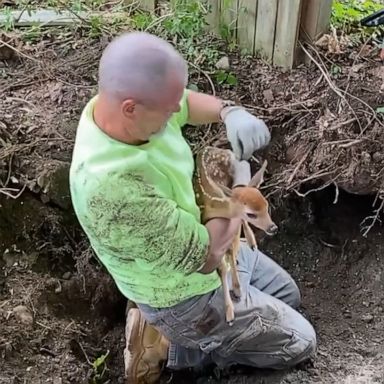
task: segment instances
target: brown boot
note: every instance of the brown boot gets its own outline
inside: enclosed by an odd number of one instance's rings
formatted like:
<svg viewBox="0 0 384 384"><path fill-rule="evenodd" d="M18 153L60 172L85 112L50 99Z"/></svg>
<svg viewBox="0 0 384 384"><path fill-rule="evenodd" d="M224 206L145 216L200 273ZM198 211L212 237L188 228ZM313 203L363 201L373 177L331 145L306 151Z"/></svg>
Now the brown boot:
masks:
<svg viewBox="0 0 384 384"><path fill-rule="evenodd" d="M167 359L169 343L163 335L153 327L146 322L137 308L130 308L128 311L125 333L126 339L126 347L124 350L124 355L126 384L153 384L158 382L162 372L163 366Z"/></svg>

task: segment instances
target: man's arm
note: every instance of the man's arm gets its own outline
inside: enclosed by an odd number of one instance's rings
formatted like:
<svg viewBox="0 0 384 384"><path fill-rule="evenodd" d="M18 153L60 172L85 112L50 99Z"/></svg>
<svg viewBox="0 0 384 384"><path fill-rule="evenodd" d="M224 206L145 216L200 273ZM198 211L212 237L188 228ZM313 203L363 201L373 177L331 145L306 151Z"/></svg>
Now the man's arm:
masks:
<svg viewBox="0 0 384 384"><path fill-rule="evenodd" d="M201 93L190 90L189 89L187 103L188 101L188 124L195 125L214 123L220 122L220 112L222 108L222 99L209 94Z"/></svg>
<svg viewBox="0 0 384 384"><path fill-rule="evenodd" d="M187 122L192 125L199 125L219 122L223 120L226 130L228 139L237 158L241 160L248 160L254 152L266 146L270 140L270 133L264 122L248 112L242 106L235 106L230 102L226 101L214 96L189 90L187 94L188 113Z"/></svg>
<svg viewBox="0 0 384 384"><path fill-rule="evenodd" d="M210 239L208 254L205 264L198 271L199 273L208 274L215 270L219 265L224 255L231 245L235 235L236 235L241 224L241 219L234 219L214 218L207 222L205 225L208 231Z"/></svg>

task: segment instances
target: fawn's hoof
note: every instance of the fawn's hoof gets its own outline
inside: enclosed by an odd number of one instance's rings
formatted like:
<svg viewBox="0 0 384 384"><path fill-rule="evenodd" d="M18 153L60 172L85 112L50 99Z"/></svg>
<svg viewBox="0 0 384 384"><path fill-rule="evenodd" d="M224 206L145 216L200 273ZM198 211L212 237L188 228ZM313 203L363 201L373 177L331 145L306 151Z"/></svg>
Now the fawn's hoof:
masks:
<svg viewBox="0 0 384 384"><path fill-rule="evenodd" d="M232 288L234 289L230 290L231 299L235 302L239 302L241 297L241 292L240 288Z"/></svg>
<svg viewBox="0 0 384 384"><path fill-rule="evenodd" d="M234 312L233 308L228 308L226 312L226 321L229 326L232 326L234 321Z"/></svg>

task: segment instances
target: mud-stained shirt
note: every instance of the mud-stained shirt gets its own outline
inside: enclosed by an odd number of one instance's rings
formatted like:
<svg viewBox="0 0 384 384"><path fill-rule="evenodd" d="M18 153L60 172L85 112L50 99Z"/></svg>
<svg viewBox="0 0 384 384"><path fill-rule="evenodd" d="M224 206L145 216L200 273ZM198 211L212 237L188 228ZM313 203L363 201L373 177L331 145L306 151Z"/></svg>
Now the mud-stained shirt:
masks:
<svg viewBox="0 0 384 384"><path fill-rule="evenodd" d="M206 275L195 272L205 263L208 252L209 236L205 226L201 224L192 184L194 162L191 150L182 135L182 126L186 124L188 116L187 89L180 103L181 109L171 117L165 129L152 137L148 143L138 146L129 145L112 139L101 131L94 122L93 110L97 95L86 105L81 116L77 131L70 172L70 188L73 205L80 224L88 237L93 250L112 276L122 294L133 301L161 308L174 305L185 299L212 291L221 284L216 272Z"/></svg>

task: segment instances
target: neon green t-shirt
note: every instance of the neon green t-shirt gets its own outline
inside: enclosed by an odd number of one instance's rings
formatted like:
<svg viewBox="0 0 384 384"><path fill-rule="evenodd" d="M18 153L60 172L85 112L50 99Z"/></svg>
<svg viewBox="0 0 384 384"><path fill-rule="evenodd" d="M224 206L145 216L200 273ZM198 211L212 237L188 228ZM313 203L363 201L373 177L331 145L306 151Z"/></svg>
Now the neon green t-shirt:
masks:
<svg viewBox="0 0 384 384"><path fill-rule="evenodd" d="M112 276L122 294L133 301L161 308L174 305L185 299L212 291L221 285L217 271L207 275L196 272L205 262L207 256L209 237L206 227L201 224L199 208L196 204L192 183L194 164L191 149L183 137L181 129L188 119L187 89L180 103L181 110L173 115L162 132L153 136L148 143L138 146L128 145L110 138L97 127L93 119L93 108L97 96L90 100L83 111L78 127L70 172L70 188L73 205L78 219L89 240L93 250Z"/></svg>

